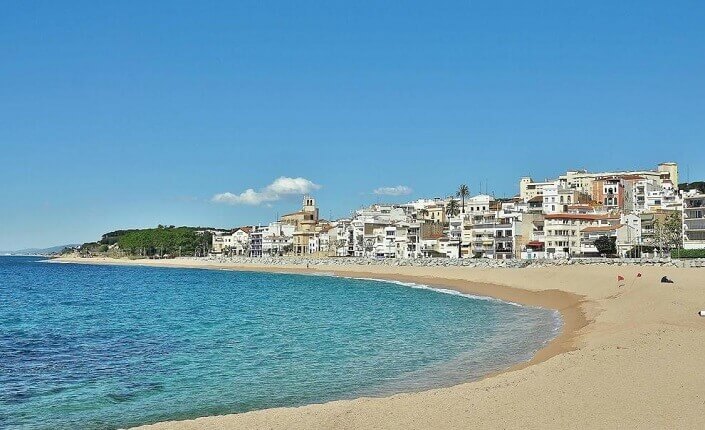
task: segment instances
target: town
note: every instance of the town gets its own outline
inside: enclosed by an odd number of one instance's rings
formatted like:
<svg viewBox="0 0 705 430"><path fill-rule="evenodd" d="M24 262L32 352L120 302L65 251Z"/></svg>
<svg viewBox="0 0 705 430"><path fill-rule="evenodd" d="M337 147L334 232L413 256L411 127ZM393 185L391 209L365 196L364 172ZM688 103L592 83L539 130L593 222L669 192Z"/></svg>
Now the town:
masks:
<svg viewBox="0 0 705 430"><path fill-rule="evenodd" d="M278 221L263 225L243 226L227 231L213 231L210 254L214 255L255 257L274 256L401 258L405 259L422 258L554 259L609 256L632 257L657 257L684 250L705 249L705 190L679 190L678 164L664 161L654 170L646 170L592 173L584 170L569 171L555 179L538 182L530 177L521 177L518 184L519 192L514 198L498 198L485 194L471 196L467 185L460 185L454 195L444 198L422 199L402 204L375 204L355 211L351 217L335 220L321 219L315 198L304 195L301 210L281 216Z"/></svg>

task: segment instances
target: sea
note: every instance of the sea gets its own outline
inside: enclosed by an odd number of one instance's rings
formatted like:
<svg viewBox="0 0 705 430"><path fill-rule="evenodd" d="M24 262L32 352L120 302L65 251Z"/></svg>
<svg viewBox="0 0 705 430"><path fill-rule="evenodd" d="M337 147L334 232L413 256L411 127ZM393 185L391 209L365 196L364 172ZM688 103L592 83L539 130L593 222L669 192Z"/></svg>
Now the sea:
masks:
<svg viewBox="0 0 705 430"><path fill-rule="evenodd" d="M475 379L525 361L559 333L562 321L556 311L500 301L417 284L326 276L235 271L52 263L38 257L0 257L0 429L115 429L169 420L177 420L285 406L294 406L367 396L379 396L443 387Z"/></svg>

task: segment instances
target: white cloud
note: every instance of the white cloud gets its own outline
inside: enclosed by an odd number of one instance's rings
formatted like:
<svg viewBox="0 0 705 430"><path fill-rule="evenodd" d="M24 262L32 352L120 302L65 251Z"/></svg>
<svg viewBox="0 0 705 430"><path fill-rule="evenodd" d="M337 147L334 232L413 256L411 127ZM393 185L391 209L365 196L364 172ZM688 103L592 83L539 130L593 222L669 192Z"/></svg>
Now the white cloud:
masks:
<svg viewBox="0 0 705 430"><path fill-rule="evenodd" d="M373 193L377 195L398 196L411 194L414 191L410 187L402 185L396 185L398 186L386 187L381 187L374 190Z"/></svg>
<svg viewBox="0 0 705 430"><path fill-rule="evenodd" d="M224 203L234 205L238 204L253 205L257 205L268 202L276 201L288 195L292 195L307 194L322 187L307 179L299 177L298 178L280 177L259 191L256 191L251 188L244 191L239 194L235 194L228 192L217 194L213 196L212 201L218 203Z"/></svg>

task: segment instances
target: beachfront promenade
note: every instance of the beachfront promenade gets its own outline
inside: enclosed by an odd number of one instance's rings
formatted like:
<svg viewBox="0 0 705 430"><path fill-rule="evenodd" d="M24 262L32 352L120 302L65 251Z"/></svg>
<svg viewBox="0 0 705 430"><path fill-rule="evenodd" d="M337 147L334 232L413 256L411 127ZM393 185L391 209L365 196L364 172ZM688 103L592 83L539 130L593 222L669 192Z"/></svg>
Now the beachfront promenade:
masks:
<svg viewBox="0 0 705 430"><path fill-rule="evenodd" d="M593 257L585 258L555 259L511 259L501 260L481 258L474 259L470 258L457 259L449 258L431 258L393 259L362 257L332 257L326 258L298 257L228 257L210 256L203 258L193 258L194 261L212 261L220 264L267 265L323 266L327 265L346 266L401 266L424 267L463 267L486 268L529 268L563 266L567 265L650 266L692 268L705 268L705 258L688 259L656 258L597 258Z"/></svg>

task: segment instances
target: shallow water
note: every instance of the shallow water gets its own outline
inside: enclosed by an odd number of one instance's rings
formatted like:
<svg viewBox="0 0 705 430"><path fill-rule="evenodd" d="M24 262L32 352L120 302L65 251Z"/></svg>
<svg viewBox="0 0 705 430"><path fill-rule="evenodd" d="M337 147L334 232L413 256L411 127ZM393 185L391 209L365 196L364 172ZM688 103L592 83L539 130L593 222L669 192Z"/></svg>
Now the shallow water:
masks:
<svg viewBox="0 0 705 430"><path fill-rule="evenodd" d="M560 323L556 312L506 303L381 281L287 274L117 266L50 264L31 257L0 257L0 428L116 428L167 420L238 412L280 406L290 406L444 386L476 378L527 359L557 333Z"/></svg>

